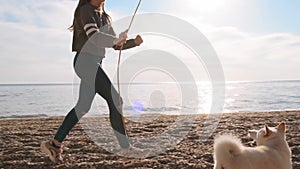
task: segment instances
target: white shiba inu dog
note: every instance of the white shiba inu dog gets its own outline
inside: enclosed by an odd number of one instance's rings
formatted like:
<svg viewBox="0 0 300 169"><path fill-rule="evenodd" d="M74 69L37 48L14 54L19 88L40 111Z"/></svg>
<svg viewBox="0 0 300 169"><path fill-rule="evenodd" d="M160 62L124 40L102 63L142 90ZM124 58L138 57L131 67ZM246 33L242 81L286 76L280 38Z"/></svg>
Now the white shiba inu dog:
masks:
<svg viewBox="0 0 300 169"><path fill-rule="evenodd" d="M289 147L285 139L285 131L286 127L284 122L275 127L268 127L266 124L264 128L257 131L255 130L250 130L249 133L250 137L256 141L257 146L252 148L253 147L245 147L238 138L231 135L225 135L219 136L215 139L214 146L214 169L292 169L291 156L291 152Z"/></svg>

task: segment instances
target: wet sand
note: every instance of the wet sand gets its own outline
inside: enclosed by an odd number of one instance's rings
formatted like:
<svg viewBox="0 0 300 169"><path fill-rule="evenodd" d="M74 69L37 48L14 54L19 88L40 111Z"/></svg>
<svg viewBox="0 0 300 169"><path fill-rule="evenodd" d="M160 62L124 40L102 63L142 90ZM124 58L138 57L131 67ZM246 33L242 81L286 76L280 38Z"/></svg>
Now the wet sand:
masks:
<svg viewBox="0 0 300 169"><path fill-rule="evenodd" d="M58 165L53 164L44 154L39 151L40 142L52 138L63 119L62 117L37 119L6 119L0 120L0 128L1 132L0 141L0 168L204 168L213 168L213 138L217 135L223 133L231 133L239 137L246 146L255 146L252 140L248 136L247 130L252 129L259 129L266 123L270 126L275 126L280 122L284 121L287 125L287 140L292 151L293 169L300 169L300 111L283 111L279 112L241 113L223 114L217 128L210 136L206 139L202 138L205 133L207 124L219 122L218 116L208 120L208 116L202 115L187 116L182 119L190 119L187 121L183 121L182 125L173 125L178 116L158 116L146 122L140 123L133 122L128 120L126 124L129 136L135 138L145 138L145 140L156 135L161 135L169 130L171 125L174 133L180 133L181 131L188 130L187 135L178 135L178 138L183 137L178 144L173 147L165 147L167 150L146 158L128 158L119 156L96 144L95 139L90 137L89 133L86 129L86 124L94 126L83 119L70 133L64 143L65 146L63 156L65 163ZM167 137L161 137L164 139L157 142L149 142L148 149L154 149L163 145L169 141ZM101 137L108 135L108 130L103 130L103 126L94 125L95 128L99 127L99 131L95 130ZM93 118L85 118L90 120L99 122L99 119ZM136 141L134 146L143 148ZM110 143L109 137L103 144ZM105 124L107 128L110 125Z"/></svg>

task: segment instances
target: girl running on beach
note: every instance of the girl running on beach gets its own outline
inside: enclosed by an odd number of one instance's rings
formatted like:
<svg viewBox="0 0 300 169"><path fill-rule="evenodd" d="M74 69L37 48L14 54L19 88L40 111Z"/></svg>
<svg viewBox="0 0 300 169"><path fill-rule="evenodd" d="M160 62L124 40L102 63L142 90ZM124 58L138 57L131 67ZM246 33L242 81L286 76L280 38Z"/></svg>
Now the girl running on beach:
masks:
<svg viewBox="0 0 300 169"><path fill-rule="evenodd" d="M112 84L109 78L101 67L102 60L105 56L105 48L113 48L119 50L123 44L123 49L127 49L138 46L144 42L139 34L135 39L126 40L128 31L126 30L117 37L111 25L111 19L104 9L104 4L105 0L80 0L75 12L73 24L71 28L73 31L73 42L72 49L76 54L74 60L74 68L76 73L81 79L80 85L79 98L77 103L73 109L68 113L53 139L41 143L41 151L47 154L53 162L64 162L61 156L62 150L62 143L70 131L89 110L96 93L105 99L109 107L111 125L118 141L122 149L122 151L126 153L134 149L129 143L123 120L122 109L122 99L119 99L118 93Z"/></svg>

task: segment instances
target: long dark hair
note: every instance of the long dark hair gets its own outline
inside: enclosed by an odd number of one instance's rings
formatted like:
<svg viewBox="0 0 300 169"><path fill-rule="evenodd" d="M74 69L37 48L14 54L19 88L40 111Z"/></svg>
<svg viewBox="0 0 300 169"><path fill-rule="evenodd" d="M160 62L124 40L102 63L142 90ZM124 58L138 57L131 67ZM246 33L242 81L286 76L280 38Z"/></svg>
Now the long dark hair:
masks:
<svg viewBox="0 0 300 169"><path fill-rule="evenodd" d="M78 16L79 16L79 12L81 7L88 3L90 3L91 0L79 0L79 2L76 8L74 13L74 17L72 26L69 27L69 30L72 31L74 30L75 21ZM110 15L107 14L104 7L104 3L102 7L103 12L103 16L104 14L105 16L108 20L108 24L110 24L112 20L110 16Z"/></svg>

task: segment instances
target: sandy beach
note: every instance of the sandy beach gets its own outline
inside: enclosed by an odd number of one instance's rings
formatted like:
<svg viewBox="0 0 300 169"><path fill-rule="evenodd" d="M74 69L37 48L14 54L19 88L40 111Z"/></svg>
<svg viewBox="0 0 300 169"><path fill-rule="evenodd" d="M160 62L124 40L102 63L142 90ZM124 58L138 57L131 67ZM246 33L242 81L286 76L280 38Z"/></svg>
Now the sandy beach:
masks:
<svg viewBox="0 0 300 169"><path fill-rule="evenodd" d="M270 126L275 126L280 122L284 121L287 125L287 140L292 151L293 169L300 169L300 111L282 111L279 112L241 113L223 114L217 128L209 138L204 141L200 141L200 137L204 124L206 116L204 115L191 116L195 125L189 131L180 143L164 152L155 156L140 159L132 158L125 158L109 152L94 142L86 133L80 122L71 132L64 143L65 147L63 152L64 164L54 165L44 154L39 151L40 142L52 138L64 117L33 119L6 119L0 120L0 128L1 132L0 141L1 152L0 153L0 168L98 168L204 168L213 168L213 140L216 135L223 133L231 133L239 137L246 146L255 146L252 140L248 138L247 131L250 129L259 129L266 123ZM164 115L146 123L142 123L126 122L129 137L146 137L162 133L168 126L172 124L177 117ZM101 134L105 135L105 130ZM157 145L149 145L154 147Z"/></svg>

